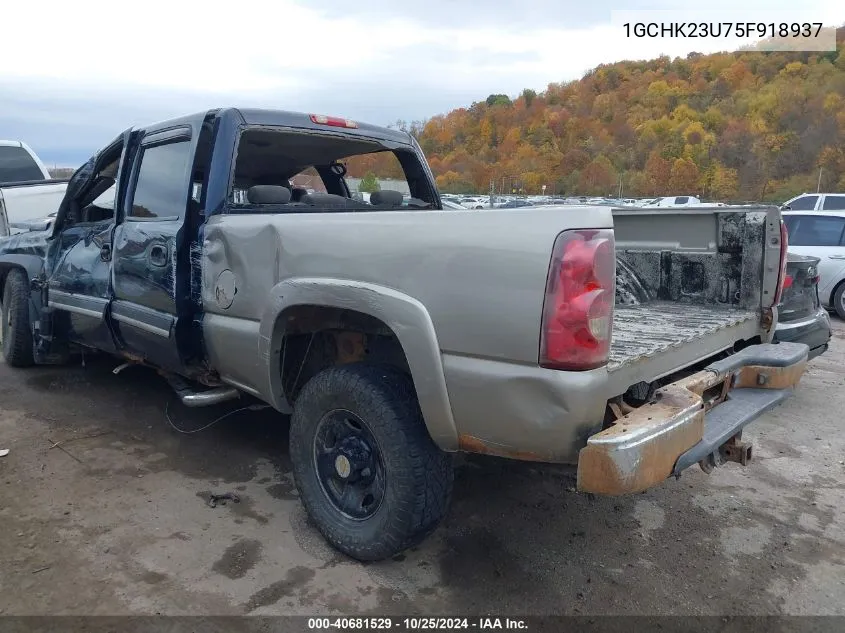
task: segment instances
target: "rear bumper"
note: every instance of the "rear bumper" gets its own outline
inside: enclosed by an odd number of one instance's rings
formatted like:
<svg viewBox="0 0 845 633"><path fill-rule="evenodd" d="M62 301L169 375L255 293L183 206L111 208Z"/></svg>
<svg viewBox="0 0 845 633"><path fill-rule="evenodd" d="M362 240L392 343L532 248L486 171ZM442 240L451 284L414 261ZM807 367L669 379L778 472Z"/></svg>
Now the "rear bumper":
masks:
<svg viewBox="0 0 845 633"><path fill-rule="evenodd" d="M773 340L775 342L787 342L804 343L810 348L808 358L811 359L826 351L831 335L830 317L824 308L820 308L817 312L810 316L795 322L778 322Z"/></svg>
<svg viewBox="0 0 845 633"><path fill-rule="evenodd" d="M655 401L620 417L614 425L590 437L578 458L578 490L599 494L616 495L641 492L695 464L715 455L715 464L726 454L736 453L740 446L732 442L747 424L788 397L805 371L809 352L808 346L802 343L756 344L713 364L693 375L659 389L655 394Z"/></svg>

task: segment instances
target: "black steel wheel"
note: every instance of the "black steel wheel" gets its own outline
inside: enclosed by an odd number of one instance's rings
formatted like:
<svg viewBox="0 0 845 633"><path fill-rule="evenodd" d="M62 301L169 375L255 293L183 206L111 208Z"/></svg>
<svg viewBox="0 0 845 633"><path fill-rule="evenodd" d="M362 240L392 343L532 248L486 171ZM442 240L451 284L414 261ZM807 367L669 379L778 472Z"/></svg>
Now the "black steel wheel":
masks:
<svg viewBox="0 0 845 633"><path fill-rule="evenodd" d="M342 552L361 561L383 560L413 546L434 530L447 512L451 495L453 472L450 456L439 449L428 434L410 377L393 367L355 363L328 368L310 379L300 392L295 403L290 428L290 452L294 476L301 500L310 518L329 543Z"/></svg>
<svg viewBox="0 0 845 633"><path fill-rule="evenodd" d="M314 439L314 464L322 490L339 511L351 519L364 520L373 516L379 508L383 500L385 491L385 471L377 441L363 420L351 411L336 409L325 414L319 422Z"/></svg>

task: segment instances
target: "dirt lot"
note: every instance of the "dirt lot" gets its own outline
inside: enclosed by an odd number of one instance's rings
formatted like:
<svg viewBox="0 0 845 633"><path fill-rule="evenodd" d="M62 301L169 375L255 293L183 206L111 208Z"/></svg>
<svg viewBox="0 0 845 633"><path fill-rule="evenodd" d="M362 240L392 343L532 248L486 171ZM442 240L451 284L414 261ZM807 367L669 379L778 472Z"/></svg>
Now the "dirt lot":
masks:
<svg viewBox="0 0 845 633"><path fill-rule="evenodd" d="M327 546L306 519L292 483L286 449L287 419L265 412L240 412L202 432L185 436L173 430L164 415L167 402L174 424L197 429L229 409L191 411L177 404L163 381L150 371L133 367L113 376L114 361L103 359L72 367L13 370L0 364L0 447L12 449L0 462L0 614L255 614L310 613L704 614L845 614L845 437L842 412L845 408L845 325L837 321L833 349L812 363L797 396L750 427L746 435L755 440L755 460L746 468L731 464L707 476L697 468L645 494L619 499L589 497L572 492L573 478L561 469L487 459L468 459L459 467L451 516L422 547L384 563L363 565L342 557ZM236 492L242 501L209 507L209 493Z"/></svg>

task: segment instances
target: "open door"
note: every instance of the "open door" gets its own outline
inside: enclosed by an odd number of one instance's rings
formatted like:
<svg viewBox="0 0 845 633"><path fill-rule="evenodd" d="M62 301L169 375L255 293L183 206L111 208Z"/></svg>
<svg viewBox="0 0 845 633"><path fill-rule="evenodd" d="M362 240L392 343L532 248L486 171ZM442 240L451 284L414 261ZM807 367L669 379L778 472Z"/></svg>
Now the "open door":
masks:
<svg viewBox="0 0 845 633"><path fill-rule="evenodd" d="M70 183L56 219L47 254L47 304L51 314L51 325L53 333L62 332L62 338L72 342L106 351L115 352L116 344L107 320L107 312L111 295L111 255L113 234L115 226L114 193L130 134L124 133L77 171Z"/></svg>

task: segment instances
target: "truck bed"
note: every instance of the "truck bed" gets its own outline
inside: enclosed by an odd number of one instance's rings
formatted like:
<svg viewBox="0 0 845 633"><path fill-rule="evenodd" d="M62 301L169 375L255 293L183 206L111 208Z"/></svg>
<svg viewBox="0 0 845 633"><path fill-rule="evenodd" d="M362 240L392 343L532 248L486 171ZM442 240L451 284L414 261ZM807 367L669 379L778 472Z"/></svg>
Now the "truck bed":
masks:
<svg viewBox="0 0 845 633"><path fill-rule="evenodd" d="M625 365L662 354L671 348L698 341L707 349L713 347L706 342L716 334L728 328L733 328L748 321L756 321L759 315L754 311L709 305L692 305L658 301L639 305L617 306L614 317L611 349L608 370L615 371Z"/></svg>
<svg viewBox="0 0 845 633"><path fill-rule="evenodd" d="M608 371L610 396L619 395L638 383L657 380L732 348L741 341L749 342L761 336L761 304L773 294L767 283L777 276L777 267L766 260L767 228L776 224L765 207L613 211L617 246L616 297Z"/></svg>

